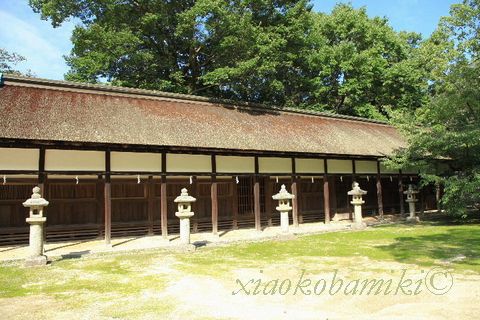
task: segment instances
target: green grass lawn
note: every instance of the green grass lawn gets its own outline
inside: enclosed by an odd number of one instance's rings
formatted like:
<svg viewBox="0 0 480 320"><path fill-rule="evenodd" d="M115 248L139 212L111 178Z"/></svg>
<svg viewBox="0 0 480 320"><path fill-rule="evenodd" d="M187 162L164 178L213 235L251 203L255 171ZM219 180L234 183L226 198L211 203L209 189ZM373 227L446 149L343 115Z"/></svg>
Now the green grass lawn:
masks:
<svg viewBox="0 0 480 320"><path fill-rule="evenodd" d="M175 308L175 301L168 299L160 303L148 304L148 297L138 302L136 309L122 309L122 298L145 297L146 293L159 296L169 284L187 275L209 276L215 278L226 278L238 269L245 268L265 269L273 268L277 265L295 264L299 267L320 270L328 267L318 263L318 258L329 258L333 261L341 259L343 269L355 268L348 263L360 257L367 258L372 261L372 268L382 268L382 264L375 265L375 262L390 262L412 265L420 267L445 266L456 273L480 274L480 224L438 225L430 224L410 225L396 224L376 227L362 231L340 232L301 236L294 240L254 242L212 247L203 247L191 254L161 250L116 254L94 255L76 259L56 260L49 267L31 268L24 268L20 266L0 266L0 298L26 297L40 295L51 297L63 303L65 308L86 308L95 300L108 305L102 311L102 315L114 317L127 317L138 312L167 313ZM114 299L117 304L109 304Z"/></svg>

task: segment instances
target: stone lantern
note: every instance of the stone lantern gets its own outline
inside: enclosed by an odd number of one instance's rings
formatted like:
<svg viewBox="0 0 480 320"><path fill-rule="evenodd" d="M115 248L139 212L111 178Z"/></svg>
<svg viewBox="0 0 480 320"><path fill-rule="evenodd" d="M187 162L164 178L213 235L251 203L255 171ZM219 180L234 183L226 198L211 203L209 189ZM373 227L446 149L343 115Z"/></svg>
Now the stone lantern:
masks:
<svg viewBox="0 0 480 320"><path fill-rule="evenodd" d="M410 214L408 218L407 216L407 221L412 222L418 222L419 220L420 219L416 216L415 203L419 200L415 198L417 193L418 195L419 191L414 189L412 184L409 184L408 188L406 191L402 192L407 196L405 201L409 204L409 212Z"/></svg>
<svg viewBox="0 0 480 320"><path fill-rule="evenodd" d="M288 192L284 184L282 184L280 191L276 194L271 197L275 200L278 200L279 202L278 206L275 208L280 212L281 218L281 229L282 233L288 233L289 231L289 217L288 213L293 209L290 205L290 200L295 198L295 196L289 193Z"/></svg>
<svg viewBox="0 0 480 320"><path fill-rule="evenodd" d="M351 204L354 205L354 223L353 227L356 229L362 229L366 227L366 225L363 221L362 216L362 204L366 203L363 201L362 196L367 194L367 191L361 189L359 186L358 182L354 182L352 190L348 191L348 195L352 195L352 199Z"/></svg>
<svg viewBox="0 0 480 320"><path fill-rule="evenodd" d="M180 220L180 239L182 244L189 245L190 243L190 218L195 214L191 210L191 203L196 201L196 198L189 196L186 188L181 189L181 195L176 198L174 202L178 204L178 210L175 214Z"/></svg>
<svg viewBox="0 0 480 320"><path fill-rule="evenodd" d="M46 265L47 261L47 258L44 254L44 223L47 221L43 214L43 208L47 206L50 203L40 196L40 188L37 186L32 189L33 193L30 199L26 200L22 205L29 208L29 216L25 221L30 224L29 243L30 256L26 259L25 266Z"/></svg>

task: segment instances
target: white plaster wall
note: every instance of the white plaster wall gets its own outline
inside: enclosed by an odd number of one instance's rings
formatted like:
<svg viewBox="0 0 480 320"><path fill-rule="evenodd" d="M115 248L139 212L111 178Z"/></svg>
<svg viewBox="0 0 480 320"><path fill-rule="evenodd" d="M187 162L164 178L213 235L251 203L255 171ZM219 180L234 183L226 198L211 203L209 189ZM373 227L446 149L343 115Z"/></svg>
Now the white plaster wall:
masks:
<svg viewBox="0 0 480 320"><path fill-rule="evenodd" d="M167 172L211 172L211 155L202 155L180 154L167 154Z"/></svg>
<svg viewBox="0 0 480 320"><path fill-rule="evenodd" d="M262 173L291 173L292 167L291 158L270 158L264 157L266 158L259 158L259 172Z"/></svg>
<svg viewBox="0 0 480 320"><path fill-rule="evenodd" d="M295 159L296 172L299 173L324 173L324 160L322 159L306 159L299 158Z"/></svg>
<svg viewBox="0 0 480 320"><path fill-rule="evenodd" d="M383 163L380 163L380 172L383 173L390 174L388 173L397 174L399 173L399 170L394 169L390 169L386 167Z"/></svg>
<svg viewBox="0 0 480 320"><path fill-rule="evenodd" d="M328 159L327 162L327 167L328 173L353 173L352 162L351 160Z"/></svg>
<svg viewBox="0 0 480 320"><path fill-rule="evenodd" d="M162 167L161 158L162 158L160 153L146 153L124 152L111 152L111 171L134 171L157 172L161 172Z"/></svg>
<svg viewBox="0 0 480 320"><path fill-rule="evenodd" d="M376 161L356 160L355 161L355 165L356 173L362 174L360 173L376 174L377 172L377 163Z"/></svg>
<svg viewBox="0 0 480 320"><path fill-rule="evenodd" d="M105 171L105 152L99 151L68 150L52 150L46 150L45 161L45 169L55 171Z"/></svg>
<svg viewBox="0 0 480 320"><path fill-rule="evenodd" d="M254 157L229 156L228 156L216 156L216 168L217 172L222 173L255 173L255 162Z"/></svg>
<svg viewBox="0 0 480 320"><path fill-rule="evenodd" d="M38 170L39 158L39 149L7 148L0 148L0 170Z"/></svg>

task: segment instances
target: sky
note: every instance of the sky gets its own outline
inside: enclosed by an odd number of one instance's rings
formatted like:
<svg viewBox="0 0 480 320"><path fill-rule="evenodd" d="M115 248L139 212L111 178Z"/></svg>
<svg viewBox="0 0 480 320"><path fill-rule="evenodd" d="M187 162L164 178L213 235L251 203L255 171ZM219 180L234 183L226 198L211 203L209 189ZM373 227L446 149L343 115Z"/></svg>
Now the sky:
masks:
<svg viewBox="0 0 480 320"><path fill-rule="evenodd" d="M60 27L53 28L48 21L41 20L40 15L35 13L28 5L28 0L0 0L0 47L11 52L15 52L25 57L27 61L20 63L15 67L21 71L32 70L37 77L60 80L64 78L64 74L69 70L63 57L69 54L71 47L70 36L76 23L70 21L65 23ZM369 16L379 16L388 18L392 27L396 30L413 31L420 33L427 38L435 28L440 17L448 14L450 5L462 0L353 0L349 1L335 0L313 0L314 10L329 13L337 2L351 3L355 8L366 7Z"/></svg>

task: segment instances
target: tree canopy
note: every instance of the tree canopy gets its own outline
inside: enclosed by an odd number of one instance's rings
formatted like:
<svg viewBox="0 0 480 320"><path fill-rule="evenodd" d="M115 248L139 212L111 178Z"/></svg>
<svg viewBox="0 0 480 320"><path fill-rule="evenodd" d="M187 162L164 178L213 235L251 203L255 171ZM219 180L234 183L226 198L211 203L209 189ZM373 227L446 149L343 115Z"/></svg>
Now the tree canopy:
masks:
<svg viewBox="0 0 480 320"><path fill-rule="evenodd" d="M480 59L480 37L479 33L480 11L480 0L467 0L460 4L452 5L449 16L442 19L435 33L425 44L428 49L428 55L437 63L436 67L431 69L429 101L413 112L396 111L394 119L408 140L409 148L399 151L391 161L399 167L414 165L419 167L425 183L435 182L445 186L445 194L442 201L448 212L465 215L468 209L473 207L480 208ZM449 167L438 166L441 161Z"/></svg>
<svg viewBox="0 0 480 320"><path fill-rule="evenodd" d="M186 1L134 0L123 1L109 0L30 0L31 6L56 27L68 18L76 18L79 22L72 35L73 49L67 61L71 68L66 79L93 82L106 80L118 85L201 95L243 101L320 110L372 118L386 118L388 108L417 108L423 101L425 90L423 67L415 57L420 39L418 34L393 31L385 18L369 18L365 9L355 9L350 5L338 4L331 14L312 13L312 7L308 0L208 0Z"/></svg>

